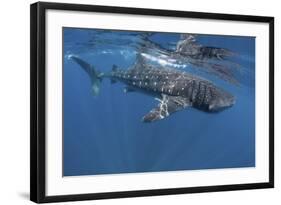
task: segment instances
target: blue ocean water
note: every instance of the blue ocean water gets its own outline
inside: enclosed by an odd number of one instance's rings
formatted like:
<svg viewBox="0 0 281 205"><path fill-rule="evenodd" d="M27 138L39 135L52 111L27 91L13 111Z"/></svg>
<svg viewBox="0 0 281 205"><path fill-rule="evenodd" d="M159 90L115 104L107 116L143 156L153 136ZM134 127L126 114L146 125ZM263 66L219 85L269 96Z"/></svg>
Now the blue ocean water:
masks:
<svg viewBox="0 0 281 205"><path fill-rule="evenodd" d="M75 63L69 59L69 55L75 55L95 66L95 68L103 72L111 71L113 63L126 70L135 62L136 54L143 47L145 38L154 43L149 48L149 54L173 50L180 38L180 34L114 31L90 29L64 28L63 33L64 44L63 93L63 176L127 173L208 169L254 167L255 163L255 37L206 35L196 35L197 42L205 46L211 46L229 49L235 53L230 62L226 62L226 66L240 65L235 74L240 85L233 84L213 74L211 70L204 72L190 64L182 64L173 68L193 73L201 76L210 80L218 86L228 91L236 97L236 105L217 113L207 113L191 107L176 113L163 120L146 124L141 121L142 117L158 104L154 98L137 92L123 93L123 83L111 84L107 78L102 81L101 90L99 96L93 96L91 90L91 82L88 75ZM156 60L161 55L155 55Z"/></svg>

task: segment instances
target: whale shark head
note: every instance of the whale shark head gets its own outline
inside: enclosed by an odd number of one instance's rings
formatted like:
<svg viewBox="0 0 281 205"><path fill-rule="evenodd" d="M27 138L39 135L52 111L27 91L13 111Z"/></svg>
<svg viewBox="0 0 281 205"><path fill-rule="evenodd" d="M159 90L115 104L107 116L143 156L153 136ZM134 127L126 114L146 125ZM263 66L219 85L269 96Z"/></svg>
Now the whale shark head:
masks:
<svg viewBox="0 0 281 205"><path fill-rule="evenodd" d="M212 101L209 105L209 111L214 112L216 112L221 111L234 105L236 101L235 97L229 93L224 91L221 91L219 95L213 100Z"/></svg>

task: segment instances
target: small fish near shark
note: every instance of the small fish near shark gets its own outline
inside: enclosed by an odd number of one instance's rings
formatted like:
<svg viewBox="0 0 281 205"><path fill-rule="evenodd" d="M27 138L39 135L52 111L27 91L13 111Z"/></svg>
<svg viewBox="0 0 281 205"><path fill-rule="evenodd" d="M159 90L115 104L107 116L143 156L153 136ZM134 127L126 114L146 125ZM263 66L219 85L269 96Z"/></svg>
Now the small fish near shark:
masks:
<svg viewBox="0 0 281 205"><path fill-rule="evenodd" d="M213 83L205 79L193 75L183 71L172 69L158 67L145 63L141 55L139 54L135 63L130 69L120 69L113 65L112 71L105 73L97 71L93 65L91 65L78 57L73 55L69 57L82 67L85 72L89 75L92 85L92 91L93 95L98 95L100 90L100 85L103 78L109 78L112 83L119 82L124 83L126 86L125 91L129 92L134 91L144 93L152 96L160 103L142 118L143 122L151 122L163 119L178 111L182 110L191 106L199 110L207 112L218 112L235 104L235 100L234 96L213 84Z"/></svg>

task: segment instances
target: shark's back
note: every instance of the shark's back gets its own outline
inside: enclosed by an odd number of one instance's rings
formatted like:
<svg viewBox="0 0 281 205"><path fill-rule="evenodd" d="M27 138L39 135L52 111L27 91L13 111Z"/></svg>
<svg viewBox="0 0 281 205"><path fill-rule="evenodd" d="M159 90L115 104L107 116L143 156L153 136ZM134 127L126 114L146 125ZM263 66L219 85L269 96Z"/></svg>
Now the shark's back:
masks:
<svg viewBox="0 0 281 205"><path fill-rule="evenodd" d="M193 106L202 110L209 111L216 111L222 107L226 107L231 106L234 102L234 97L227 92L219 88L209 81L205 79L195 76L189 73L173 69L167 69L159 68L152 66L148 66L143 69L137 69L133 68L126 71L124 70L118 70L112 73L113 77L117 77L121 81L122 81L128 85L148 92L153 93L160 95L176 96L181 97L190 102Z"/></svg>
<svg viewBox="0 0 281 205"><path fill-rule="evenodd" d="M106 74L101 72L96 71L94 67L77 57L71 57L76 62L87 72L90 77L94 94L98 94L99 87L103 77L110 78L112 82L120 81L127 85L127 89L131 91L139 91L151 94L160 102L157 107L153 109L143 117L143 122L149 122L162 119L175 112L191 106L204 111L211 112L218 111L231 106L235 103L234 97L227 92L216 86L208 80L195 76L189 73L178 70L152 66L139 61L129 70L119 69L114 65L111 72Z"/></svg>

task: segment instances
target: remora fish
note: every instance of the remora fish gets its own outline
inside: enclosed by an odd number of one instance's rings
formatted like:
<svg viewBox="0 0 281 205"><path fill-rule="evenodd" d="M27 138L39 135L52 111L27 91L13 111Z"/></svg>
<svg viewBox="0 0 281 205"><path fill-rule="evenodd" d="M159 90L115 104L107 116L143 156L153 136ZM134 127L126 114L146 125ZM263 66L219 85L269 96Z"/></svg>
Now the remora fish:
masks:
<svg viewBox="0 0 281 205"><path fill-rule="evenodd" d="M153 109L143 117L143 122L150 122L163 119L175 112L191 106L199 110L207 112L217 112L231 106L235 103L235 98L229 93L216 86L208 80L194 76L186 72L172 69L159 68L146 64L140 55L138 55L136 63L131 68L126 70L117 68L117 66L113 65L112 71L108 73L99 72L91 65L76 56L69 57L82 67L90 77L92 85L92 91L93 95L98 95L100 90L100 85L103 78L109 78L113 84L118 81L127 85L124 91L129 92L136 91L148 94L154 96L159 103L157 107Z"/></svg>

